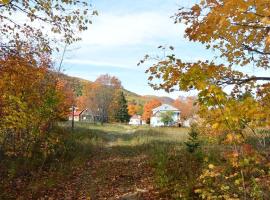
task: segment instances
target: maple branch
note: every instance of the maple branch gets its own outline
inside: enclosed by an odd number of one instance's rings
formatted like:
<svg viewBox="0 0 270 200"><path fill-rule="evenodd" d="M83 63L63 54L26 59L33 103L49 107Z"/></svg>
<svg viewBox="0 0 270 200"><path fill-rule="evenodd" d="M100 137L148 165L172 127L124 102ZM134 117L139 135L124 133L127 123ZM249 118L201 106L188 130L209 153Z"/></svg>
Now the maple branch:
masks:
<svg viewBox="0 0 270 200"><path fill-rule="evenodd" d="M249 78L243 79L237 79L239 80L235 79L236 82L239 82L237 83L235 83L239 85L253 81L270 81L270 77L256 77L254 76Z"/></svg>
<svg viewBox="0 0 270 200"><path fill-rule="evenodd" d="M225 81L217 81L217 84L220 85L225 85L223 84L232 85L240 85L253 81L270 81L270 77L258 77L252 76L254 77L237 79L233 78Z"/></svg>
<svg viewBox="0 0 270 200"><path fill-rule="evenodd" d="M243 49L250 51L255 52L262 55L270 55L270 52L264 52L257 49L255 49L245 44L243 44L241 45L245 48Z"/></svg>
<svg viewBox="0 0 270 200"><path fill-rule="evenodd" d="M230 24L237 26L241 26L250 28L259 29L269 29L270 27L268 26L262 26L256 25L252 24L254 25L250 24L245 24L233 22L233 23Z"/></svg>

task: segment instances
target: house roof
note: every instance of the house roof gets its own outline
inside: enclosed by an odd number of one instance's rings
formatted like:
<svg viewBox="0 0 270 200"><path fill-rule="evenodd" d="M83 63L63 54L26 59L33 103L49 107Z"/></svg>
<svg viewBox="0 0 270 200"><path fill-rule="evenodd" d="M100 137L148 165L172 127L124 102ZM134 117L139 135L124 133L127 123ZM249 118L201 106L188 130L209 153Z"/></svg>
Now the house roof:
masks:
<svg viewBox="0 0 270 200"><path fill-rule="evenodd" d="M74 116L80 116L83 111L75 111L74 114ZM70 116L72 116L72 112L71 111Z"/></svg>
<svg viewBox="0 0 270 200"><path fill-rule="evenodd" d="M176 111L180 112L180 110L168 104L162 104L162 105L152 110L153 114L154 113L161 111Z"/></svg>
<svg viewBox="0 0 270 200"><path fill-rule="evenodd" d="M129 119L141 119L141 116L139 115L134 115Z"/></svg>

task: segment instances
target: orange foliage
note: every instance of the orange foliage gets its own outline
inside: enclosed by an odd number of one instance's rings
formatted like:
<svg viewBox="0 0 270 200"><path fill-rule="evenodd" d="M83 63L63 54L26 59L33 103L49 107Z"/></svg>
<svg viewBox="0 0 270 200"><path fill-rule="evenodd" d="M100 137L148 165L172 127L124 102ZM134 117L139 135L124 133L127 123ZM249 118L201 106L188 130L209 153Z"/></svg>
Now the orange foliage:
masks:
<svg viewBox="0 0 270 200"><path fill-rule="evenodd" d="M117 102L116 98L119 93L120 88L122 88L121 83L121 82L117 77L108 75L109 74L105 74L98 77L93 83L84 85L83 96L78 98L77 99L77 105L80 109L89 108L94 114L99 116L100 117L102 122L107 122L108 120L113 121L114 121L114 112L117 108L119 102Z"/></svg>
<svg viewBox="0 0 270 200"><path fill-rule="evenodd" d="M29 156L27 153L32 150L28 147L31 146L36 142L42 143L45 138L44 136L51 130L53 122L66 119L69 108L73 100L73 92L65 81L56 78L55 74L51 73L48 69L48 63L38 62L31 56L24 57L20 56L7 56L7 57L0 59L0 73L1 77L0 82L0 103L1 107L0 112L0 129L2 132L0 139L9 140L2 149L8 155L14 155ZM12 132L14 139L10 141L10 135ZM41 151L48 154L44 150Z"/></svg>
<svg viewBox="0 0 270 200"><path fill-rule="evenodd" d="M78 108L78 110L83 110L87 108L87 97L85 96L81 96L77 97L76 101L76 105Z"/></svg>
<svg viewBox="0 0 270 200"><path fill-rule="evenodd" d="M144 105L144 111L142 117L142 119L147 121L148 124L150 121L150 119L152 115L152 110L157 107L161 105L162 104L158 99L154 99L150 101Z"/></svg>
<svg viewBox="0 0 270 200"><path fill-rule="evenodd" d="M121 82L117 77L108 75L109 74L104 74L106 75L101 75L97 78L95 82L96 84L100 84L104 86L113 87L115 89L119 89L123 86L121 86Z"/></svg>
<svg viewBox="0 0 270 200"><path fill-rule="evenodd" d="M181 112L181 117L185 119L191 117L196 113L197 109L196 105L194 105L195 101L195 98L193 97L188 97L184 99L182 98L181 100L180 98L175 100L173 104L174 107L178 108Z"/></svg>
<svg viewBox="0 0 270 200"><path fill-rule="evenodd" d="M140 109L138 105L134 104L129 104L128 107L128 113L131 117L132 116L136 114L138 114L139 109Z"/></svg>
<svg viewBox="0 0 270 200"><path fill-rule="evenodd" d="M56 93L59 103L56 110L57 115L59 119L63 119L67 118L67 117L70 112L69 108L75 103L75 96L74 92L71 87L67 82L67 81L59 79L56 84Z"/></svg>

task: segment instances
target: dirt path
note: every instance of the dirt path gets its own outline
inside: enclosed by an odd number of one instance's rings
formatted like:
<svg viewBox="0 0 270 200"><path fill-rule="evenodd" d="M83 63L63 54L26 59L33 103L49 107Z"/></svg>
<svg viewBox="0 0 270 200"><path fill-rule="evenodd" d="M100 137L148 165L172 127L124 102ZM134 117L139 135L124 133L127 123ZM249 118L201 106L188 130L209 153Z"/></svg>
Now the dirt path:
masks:
<svg viewBox="0 0 270 200"><path fill-rule="evenodd" d="M149 160L149 156L143 151L133 146L119 146L115 145L114 140L111 140L103 147L95 149L91 157L87 163L85 169L78 172L76 177L67 185L76 185L76 187L81 189L75 194L67 196L73 196L72 200L76 196L80 199L103 200L115 200L119 199L126 200L160 199L153 186L153 170L150 165ZM66 194L73 189L68 186ZM127 134L134 134L131 132Z"/></svg>
<svg viewBox="0 0 270 200"><path fill-rule="evenodd" d="M98 200L109 199L156 199L154 198L149 198L148 195L149 193L153 193L152 178L153 177L151 168L149 165L147 156L142 154L136 155L129 155L122 152L121 154L112 148L111 149L107 148L94 153L95 155L88 164L90 173L90 176L92 179L90 186L92 199L100 199Z"/></svg>

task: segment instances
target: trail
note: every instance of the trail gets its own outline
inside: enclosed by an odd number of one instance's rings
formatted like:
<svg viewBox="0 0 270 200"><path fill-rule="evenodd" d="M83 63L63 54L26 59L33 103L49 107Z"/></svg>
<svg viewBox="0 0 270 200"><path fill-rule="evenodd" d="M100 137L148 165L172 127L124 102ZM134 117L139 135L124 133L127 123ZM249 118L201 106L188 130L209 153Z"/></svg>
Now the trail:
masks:
<svg viewBox="0 0 270 200"><path fill-rule="evenodd" d="M73 181L65 183L68 185L75 185L78 191L74 194L69 194L70 199L80 199L103 200L118 200L116 199L125 200L154 200L158 199L158 193L154 188L153 171L150 165L149 156L144 151L133 146L120 146L115 144L115 138L111 137L107 144L102 147L96 148L89 159L84 169L81 169L75 173L77 176ZM74 188L68 187L66 194L70 191L74 192ZM125 134L135 134L132 130Z"/></svg>

